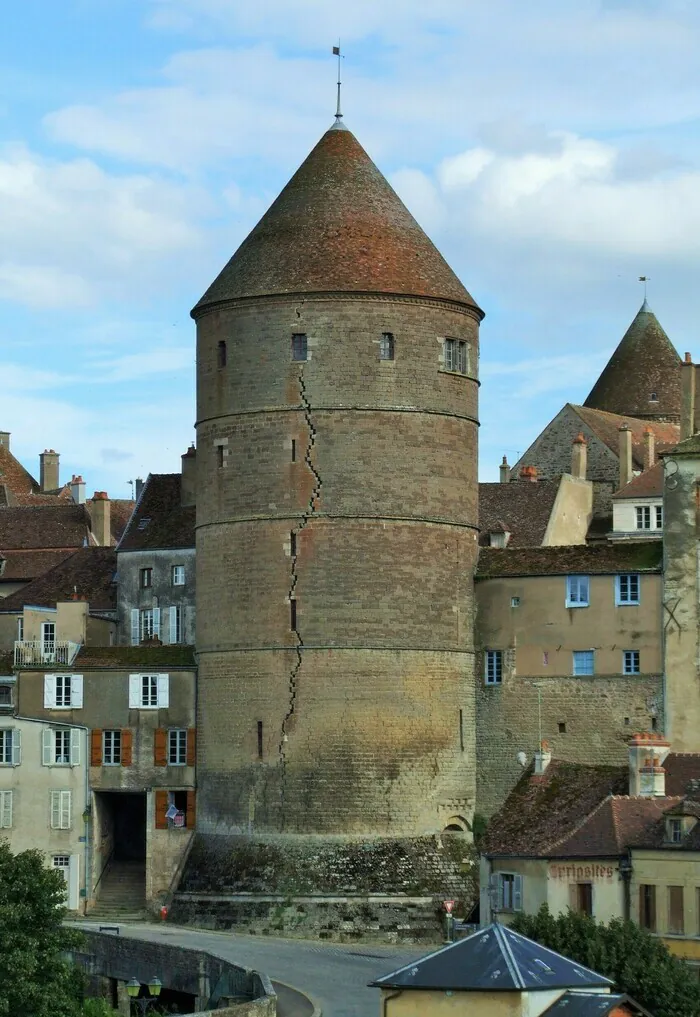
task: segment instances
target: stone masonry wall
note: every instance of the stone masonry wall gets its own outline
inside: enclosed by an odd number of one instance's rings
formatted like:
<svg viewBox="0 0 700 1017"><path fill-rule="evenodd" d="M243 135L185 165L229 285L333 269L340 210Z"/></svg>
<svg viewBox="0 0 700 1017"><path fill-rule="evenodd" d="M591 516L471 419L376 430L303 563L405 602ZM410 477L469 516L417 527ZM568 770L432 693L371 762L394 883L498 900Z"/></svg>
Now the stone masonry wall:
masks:
<svg viewBox="0 0 700 1017"><path fill-rule="evenodd" d="M456 815L469 822L474 807L473 572L477 546L477 379L444 371L443 340L447 335L468 342L471 371L478 364L478 321L472 311L435 300L330 295L326 297L257 299L210 309L198 322L198 387L197 644L199 667L198 827L205 832L276 832L408 835L439 831ZM306 333L310 358L304 362L291 361L292 334ZM379 361L379 343L384 332L394 334L395 360ZM219 343L227 343L227 366L219 366Z"/></svg>

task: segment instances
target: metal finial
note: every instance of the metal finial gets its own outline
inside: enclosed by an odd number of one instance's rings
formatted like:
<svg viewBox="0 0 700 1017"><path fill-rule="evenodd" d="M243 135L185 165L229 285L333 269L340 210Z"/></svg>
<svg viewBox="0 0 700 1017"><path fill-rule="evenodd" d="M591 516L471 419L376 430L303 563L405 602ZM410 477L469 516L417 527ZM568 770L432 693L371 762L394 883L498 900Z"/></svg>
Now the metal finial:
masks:
<svg viewBox="0 0 700 1017"><path fill-rule="evenodd" d="M333 47L333 54L337 56L338 60L337 100L337 104L335 116L336 121L340 121L343 115L341 111L341 62L342 56L340 46L340 39L338 45Z"/></svg>
<svg viewBox="0 0 700 1017"><path fill-rule="evenodd" d="M647 283L650 277L643 275L639 277L639 281L644 284L644 298L646 302L647 296Z"/></svg>

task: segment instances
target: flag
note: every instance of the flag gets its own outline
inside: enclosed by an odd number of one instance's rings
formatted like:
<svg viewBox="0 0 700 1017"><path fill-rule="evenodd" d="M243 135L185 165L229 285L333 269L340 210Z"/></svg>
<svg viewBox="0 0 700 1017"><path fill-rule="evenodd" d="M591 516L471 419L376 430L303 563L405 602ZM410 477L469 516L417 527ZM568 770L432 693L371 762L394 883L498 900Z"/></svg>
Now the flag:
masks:
<svg viewBox="0 0 700 1017"><path fill-rule="evenodd" d="M340 47L338 46L334 46L333 49L333 55L340 55Z"/></svg>
<svg viewBox="0 0 700 1017"><path fill-rule="evenodd" d="M647 277L645 276L640 276L639 279L639 281L647 282Z"/></svg>

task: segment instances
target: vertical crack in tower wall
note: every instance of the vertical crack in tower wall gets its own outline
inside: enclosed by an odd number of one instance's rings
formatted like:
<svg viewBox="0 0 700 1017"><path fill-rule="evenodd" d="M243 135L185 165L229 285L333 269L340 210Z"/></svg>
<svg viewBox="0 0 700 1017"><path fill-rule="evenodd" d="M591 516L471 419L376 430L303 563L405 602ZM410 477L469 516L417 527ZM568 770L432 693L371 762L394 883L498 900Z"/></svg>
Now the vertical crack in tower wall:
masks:
<svg viewBox="0 0 700 1017"><path fill-rule="evenodd" d="M321 477L312 460L312 452L316 442L317 433L313 422L311 405L308 399L302 368L299 375L300 399L308 432L308 436L304 455L304 462L313 477L313 484L308 504L298 524L292 531L295 538L305 529L311 519L318 510L322 484ZM279 757L281 765L281 780L280 784L281 804L281 821L283 830L285 821L286 785L286 745L288 740L287 729L296 707L298 677L303 661L303 640L299 630L298 614L296 614L294 632L296 640L296 660L289 674L288 691L288 708L282 723L279 747ZM296 539L294 548L290 548L291 566L291 581L289 591L289 601L294 600L298 579L297 559L299 552L299 543Z"/></svg>

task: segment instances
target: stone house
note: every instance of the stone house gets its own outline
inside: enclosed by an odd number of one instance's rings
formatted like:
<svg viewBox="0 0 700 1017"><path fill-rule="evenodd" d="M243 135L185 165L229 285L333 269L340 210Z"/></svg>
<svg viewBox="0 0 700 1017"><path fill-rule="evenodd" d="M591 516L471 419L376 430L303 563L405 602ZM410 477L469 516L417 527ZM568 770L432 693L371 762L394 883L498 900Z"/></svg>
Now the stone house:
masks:
<svg viewBox="0 0 700 1017"><path fill-rule="evenodd" d="M118 565L118 642L122 645L137 645L143 641L155 638L166 644L193 645L195 638L195 506L196 460L195 451L192 447L182 458L182 474L152 474L147 478L130 521L117 549Z"/></svg>
<svg viewBox="0 0 700 1017"><path fill-rule="evenodd" d="M608 979L500 924L492 924L469 936L413 962L370 983L381 990L381 1013L385 1016L390 1010L392 1017L462 1017L613 1017L651 1017L647 1011L626 995L615 992L613 983Z"/></svg>
<svg viewBox="0 0 700 1017"><path fill-rule="evenodd" d="M544 739L549 742L556 757L586 764L594 751L599 763L624 763L630 733L638 729L663 730L662 587L662 547L659 541L535 548L481 549L476 575L477 721L478 797L480 813L488 815L500 805L522 772L517 758Z"/></svg>
<svg viewBox="0 0 700 1017"><path fill-rule="evenodd" d="M671 951L700 968L700 867L700 754L669 753L670 743L662 736L642 732L629 740L629 768L596 766L553 760L547 746L536 753L534 763L490 822L481 847L481 921L497 920L506 924L517 911L533 914L545 902L554 914L571 908L607 922L614 918L631 919L662 938Z"/></svg>

